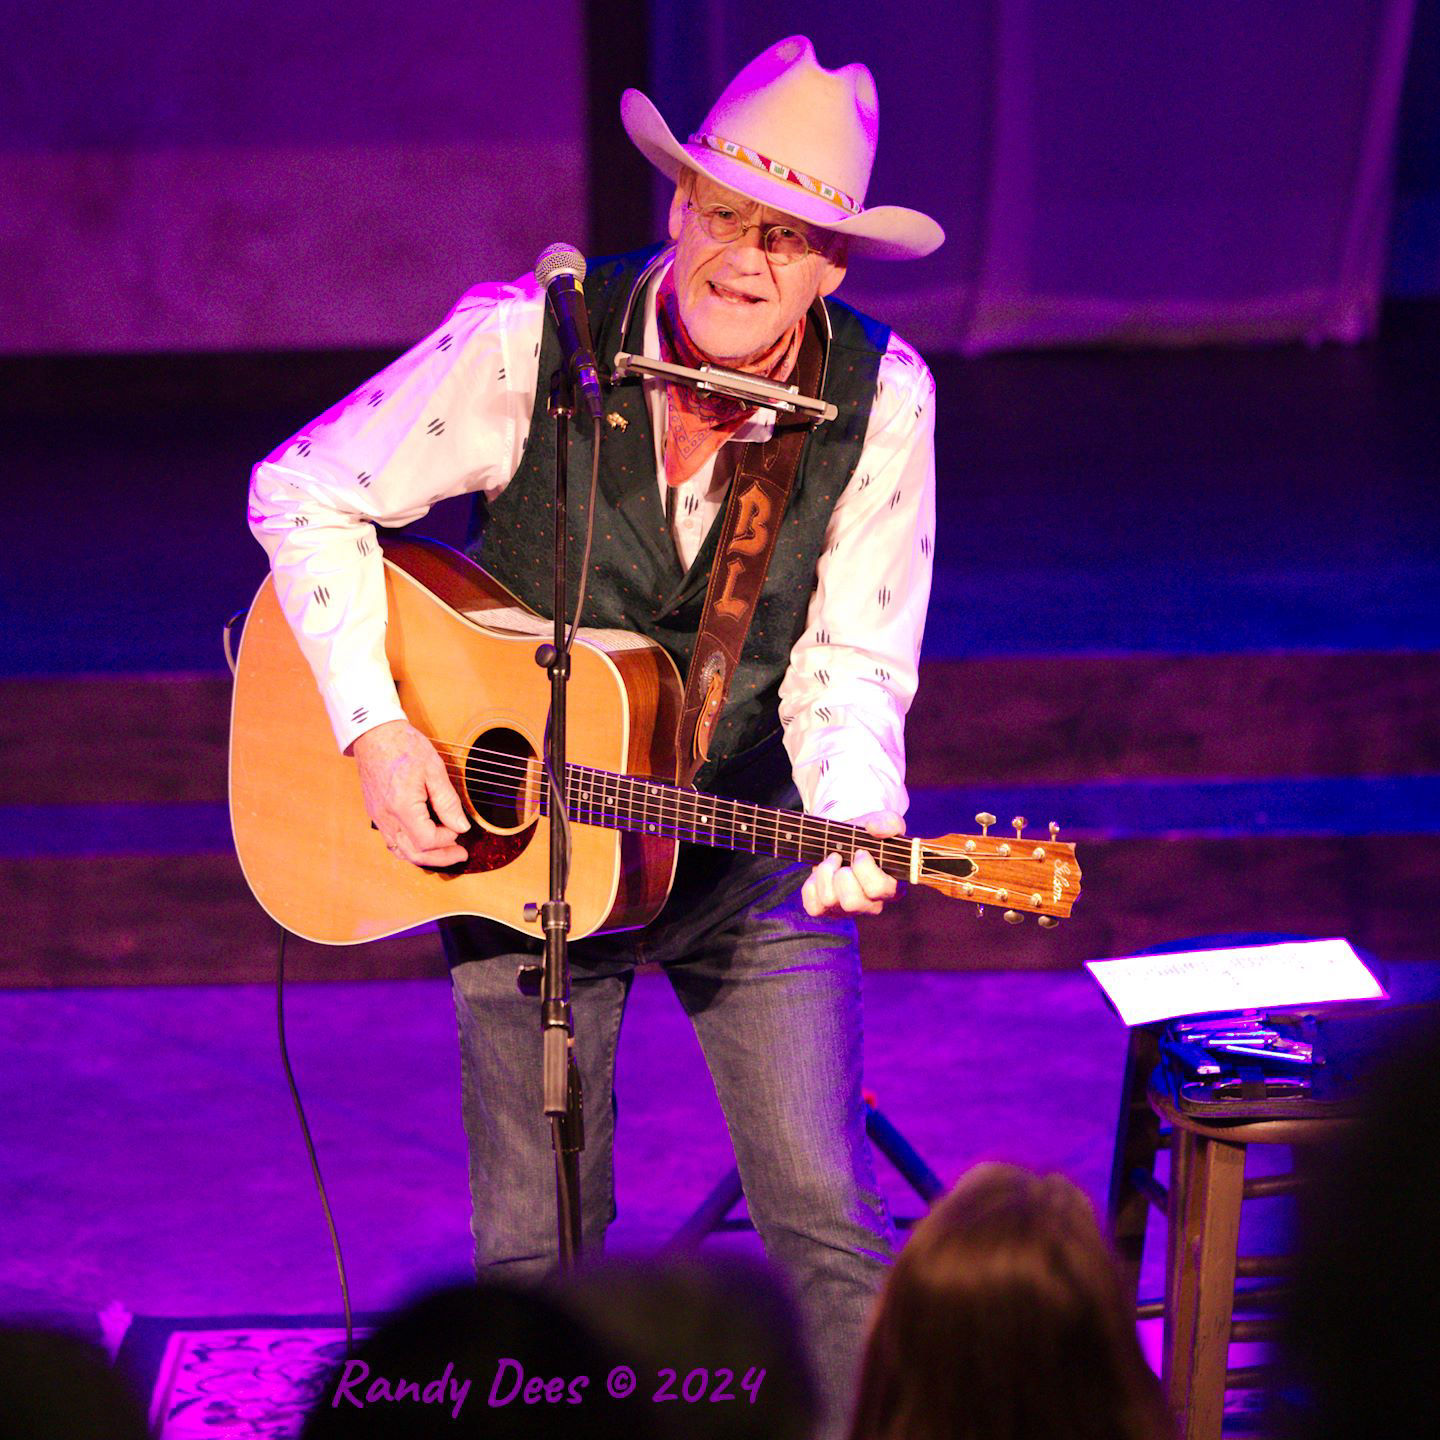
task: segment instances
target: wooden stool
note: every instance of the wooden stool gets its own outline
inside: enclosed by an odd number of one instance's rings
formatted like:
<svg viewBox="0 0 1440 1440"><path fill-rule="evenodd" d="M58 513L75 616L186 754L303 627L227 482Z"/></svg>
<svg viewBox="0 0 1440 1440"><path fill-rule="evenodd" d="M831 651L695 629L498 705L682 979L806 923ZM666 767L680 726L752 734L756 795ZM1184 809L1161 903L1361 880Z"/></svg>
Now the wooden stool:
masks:
<svg viewBox="0 0 1440 1440"><path fill-rule="evenodd" d="M1291 1118L1201 1120L1179 1109L1164 1086L1155 1086L1149 1096L1156 1113L1171 1127L1171 1175L1168 1204L1162 1385L1185 1440L1219 1440L1226 1389L1255 1384L1261 1379L1261 1367L1228 1370L1228 1348L1231 1340L1262 1340L1274 1334L1271 1319L1234 1319L1237 1276L1282 1278L1292 1268L1289 1256L1238 1256L1241 1204L1245 1198L1283 1194L1299 1188L1296 1174L1244 1178L1247 1149L1252 1145L1314 1146L1333 1142L1352 1122L1347 1116L1299 1114ZM1280 1286L1240 1293L1251 1305L1275 1298Z"/></svg>
<svg viewBox="0 0 1440 1440"><path fill-rule="evenodd" d="M1275 1331L1271 1317L1236 1316L1236 1278L1275 1281L1238 1292L1242 1310L1271 1305L1281 1296L1293 1262L1288 1255L1238 1255L1240 1216L1243 1200L1290 1193L1300 1187L1298 1174L1245 1176L1246 1153L1251 1145L1315 1146L1333 1142L1354 1122L1348 1108L1301 1099L1267 1101L1263 1119L1245 1115L1246 1102L1207 1104L1203 1117L1177 1104L1178 1080L1160 1046L1161 1025L1131 1030L1109 1190L1108 1217L1111 1237L1128 1295L1136 1299L1137 1319L1163 1318L1162 1384L1184 1440L1219 1440L1226 1389L1259 1385L1264 1368L1228 1369L1229 1342L1268 1340ZM1152 1206L1165 1217L1166 1259L1163 1300L1137 1300L1148 1216ZM1162 1186L1154 1174L1157 1153L1169 1139L1170 1183Z"/></svg>
<svg viewBox="0 0 1440 1440"><path fill-rule="evenodd" d="M1402 1003L1326 1005L1316 1020L1316 1050L1326 1061L1309 1073L1310 1088L1305 1095L1219 1099L1162 1042L1163 1025L1131 1029L1107 1207L1111 1236L1129 1294L1137 1296L1148 1212L1152 1205L1166 1218L1164 1299L1137 1303L1137 1318L1164 1318L1162 1376L1166 1397L1186 1440L1216 1440L1220 1437L1226 1388L1259 1388L1265 1367L1228 1370L1228 1343L1271 1338L1275 1323L1272 1317L1252 1318L1249 1312L1272 1308L1294 1263L1289 1255L1238 1255L1241 1203L1246 1199L1289 1193L1301 1187L1300 1176L1317 1170L1304 1153L1340 1140L1361 1116L1365 1078L1375 1061L1402 1048L1435 1026L1435 1003L1427 997ZM1290 1175L1244 1175L1251 1145L1283 1145L1297 1149ZM1170 1183L1161 1186L1155 1175L1155 1156L1168 1139ZM1263 1282L1236 1292L1236 1278ZM1267 1018L1297 1019L1309 1012L1294 1011L1286 1018L1273 1011Z"/></svg>
<svg viewBox="0 0 1440 1440"><path fill-rule="evenodd" d="M1162 1313L1159 1301L1139 1307L1139 1286L1148 1218L1152 1205L1164 1214L1168 1205L1165 1190L1154 1178L1155 1161L1162 1142L1160 1119L1148 1101L1149 1081L1159 1061L1160 1025L1134 1027L1130 1031L1113 1154L1107 1206L1108 1227L1128 1299L1139 1308L1140 1318L1156 1318Z"/></svg>

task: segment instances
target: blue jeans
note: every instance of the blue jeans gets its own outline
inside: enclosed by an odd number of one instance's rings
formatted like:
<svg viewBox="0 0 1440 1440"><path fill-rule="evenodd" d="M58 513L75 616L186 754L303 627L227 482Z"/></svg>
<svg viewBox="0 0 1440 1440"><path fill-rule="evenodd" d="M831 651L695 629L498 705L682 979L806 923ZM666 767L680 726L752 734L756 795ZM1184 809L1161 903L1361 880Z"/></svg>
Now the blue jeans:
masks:
<svg viewBox="0 0 1440 1440"><path fill-rule="evenodd" d="M844 1433L867 1316L894 1249L890 1220L875 1178L862 1097L860 966L853 921L809 918L798 897L807 868L719 852L685 850L675 889L661 916L643 931L579 942L570 947L573 1013L583 1087L585 1146L580 1158L584 1246L597 1253L613 1215L613 1072L619 1028L637 962L661 964L696 1031L726 1119L750 1214L770 1257L786 1272L801 1312L829 1433ZM477 1267L502 1266L519 1278L542 1278L556 1264L556 1214L550 1132L541 1109L539 1004L516 991L516 966L536 959L539 947L480 921L445 925L460 1033Z"/></svg>

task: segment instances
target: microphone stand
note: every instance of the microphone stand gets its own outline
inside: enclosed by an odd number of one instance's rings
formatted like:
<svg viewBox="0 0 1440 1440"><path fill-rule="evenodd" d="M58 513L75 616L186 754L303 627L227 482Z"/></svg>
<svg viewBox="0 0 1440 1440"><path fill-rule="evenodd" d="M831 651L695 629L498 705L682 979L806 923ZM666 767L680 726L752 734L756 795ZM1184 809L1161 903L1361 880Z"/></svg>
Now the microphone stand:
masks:
<svg viewBox="0 0 1440 1440"><path fill-rule="evenodd" d="M549 793L550 895L538 908L544 939L544 958L539 979L543 1057L543 1113L550 1119L555 1160L558 1244L562 1269L574 1269L582 1250L579 1154L584 1147L581 1081L574 1050L574 1033L567 945L572 915L566 895L570 865L570 832L565 792L566 770L566 689L570 664L566 652L567 592L567 552L568 424L574 413L574 385L568 369L563 363L551 379L549 410L556 427L553 643L539 646L534 659L550 677L551 699L545 765Z"/></svg>
<svg viewBox="0 0 1440 1440"><path fill-rule="evenodd" d="M526 906L530 919L538 913L544 938L544 958L537 981L541 1012L543 1112L550 1121L555 1162L558 1248L562 1269L573 1269L582 1252L579 1156L584 1144L581 1078L575 1054L568 953L571 912L566 896L570 865L570 828L566 795L566 699L569 665L565 638L570 605L567 593L567 518L569 422L575 413L575 376L563 361L551 378L548 409L555 422L555 450L553 642L537 647L535 662L550 675L551 703L544 766L550 802L550 896L541 906ZM617 355L611 383L630 376L661 378L795 416L812 425L836 418L834 405L801 394L797 388L713 365L693 369L622 352ZM525 967L520 976L521 989L533 994L534 967Z"/></svg>

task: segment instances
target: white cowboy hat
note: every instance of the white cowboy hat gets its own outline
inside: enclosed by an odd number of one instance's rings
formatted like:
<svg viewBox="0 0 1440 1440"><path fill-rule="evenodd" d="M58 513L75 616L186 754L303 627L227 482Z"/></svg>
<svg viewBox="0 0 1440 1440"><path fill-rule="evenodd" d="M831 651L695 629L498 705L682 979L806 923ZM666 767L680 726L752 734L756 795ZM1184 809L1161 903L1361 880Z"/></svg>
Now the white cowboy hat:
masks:
<svg viewBox="0 0 1440 1440"><path fill-rule="evenodd" d="M865 66L853 63L833 72L819 66L811 40L794 35L772 46L743 68L717 100L698 131L684 145L678 142L652 102L640 90L628 89L621 100L621 119L631 140L660 171L673 180L686 166L757 202L847 237L852 253L888 259L922 258L944 241L944 232L932 218L914 210L890 205L864 210L863 202L872 169L878 130L878 100L873 76Z"/></svg>

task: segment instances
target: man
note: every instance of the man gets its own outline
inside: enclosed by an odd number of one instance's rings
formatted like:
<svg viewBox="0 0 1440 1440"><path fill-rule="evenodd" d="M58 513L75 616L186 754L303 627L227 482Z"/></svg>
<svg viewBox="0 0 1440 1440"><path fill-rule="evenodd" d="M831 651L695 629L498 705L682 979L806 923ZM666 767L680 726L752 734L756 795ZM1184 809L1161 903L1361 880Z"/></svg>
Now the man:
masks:
<svg viewBox="0 0 1440 1440"><path fill-rule="evenodd" d="M825 299L842 281L849 252L897 259L930 253L944 237L932 219L897 207L862 209L877 138L875 83L863 65L824 71L809 41L795 36L766 50L729 85L696 135L682 146L644 95L628 91L621 112L630 138L677 185L668 220L672 250L593 264L585 291L603 367L620 348L694 365L710 360L788 380L805 345L821 347L824 395L840 413L807 439L748 641L697 785L719 794L806 809L889 836L903 828L903 717L914 691L933 540L933 382L916 353L878 324ZM571 945L576 1045L584 1082L583 1225L586 1247L599 1247L612 1212L613 1063L620 1020L637 960L661 964L694 1024L729 1125L752 1219L797 1291L832 1429L843 1425L868 1304L892 1248L863 1128L858 956L852 915L878 912L896 887L863 852L848 866L836 854L810 871L748 854L686 849L668 905L648 929ZM531 279L469 291L436 333L255 468L251 526L273 558L280 599L319 681L340 745L354 755L369 815L399 858L438 867L466 858L457 838L470 822L431 743L403 715L384 659L384 584L370 523L406 524L447 494L477 494L477 557L526 602L548 614L550 433L544 401L558 352L543 294ZM651 382L612 392L584 621L647 633L688 667L735 455L770 438L774 416ZM445 926L462 1046L477 1263L540 1276L553 1267L556 1231L549 1131L540 1113L538 1007L515 992L515 965L536 952L525 937L468 919Z"/></svg>

